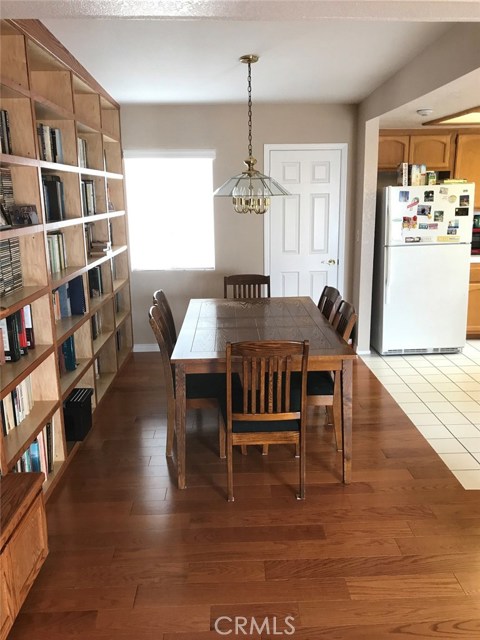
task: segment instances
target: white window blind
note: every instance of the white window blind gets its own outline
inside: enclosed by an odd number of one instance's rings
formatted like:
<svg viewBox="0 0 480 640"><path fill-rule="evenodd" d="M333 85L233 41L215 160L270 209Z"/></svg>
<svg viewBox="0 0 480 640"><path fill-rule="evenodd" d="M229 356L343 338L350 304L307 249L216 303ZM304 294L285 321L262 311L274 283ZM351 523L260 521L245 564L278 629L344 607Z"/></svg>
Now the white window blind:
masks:
<svg viewBox="0 0 480 640"><path fill-rule="evenodd" d="M214 259L213 178L213 165L214 153L209 151L197 151L135 152L125 152L125 172L127 203L129 215L129 229L132 270L214 269Z"/></svg>

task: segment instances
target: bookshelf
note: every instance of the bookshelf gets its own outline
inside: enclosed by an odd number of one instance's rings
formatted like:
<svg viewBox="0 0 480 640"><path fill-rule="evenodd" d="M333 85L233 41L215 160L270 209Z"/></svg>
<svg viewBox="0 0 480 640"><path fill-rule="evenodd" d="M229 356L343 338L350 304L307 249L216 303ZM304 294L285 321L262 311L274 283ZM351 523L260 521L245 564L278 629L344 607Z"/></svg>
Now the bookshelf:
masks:
<svg viewBox="0 0 480 640"><path fill-rule="evenodd" d="M39 223L0 229L0 262L1 270L0 327L16 325L21 343L23 314L31 312L35 345L14 361L7 361L1 365L0 397L3 411L0 438L0 469L2 477L25 469L25 459L39 444L43 459L43 492L46 499L60 478L76 448L66 441L63 412L63 403L75 387L93 388L92 405L93 413L132 349L132 332L127 223L125 205L119 107L67 50L37 20L1 20L0 25L0 109L8 115L2 114L0 168L15 205L35 205ZM8 273L6 245L19 248L21 276ZM5 406L18 400L20 395L27 406L22 413L14 406L13 426L5 416ZM8 120L8 144L6 140L5 116Z"/></svg>

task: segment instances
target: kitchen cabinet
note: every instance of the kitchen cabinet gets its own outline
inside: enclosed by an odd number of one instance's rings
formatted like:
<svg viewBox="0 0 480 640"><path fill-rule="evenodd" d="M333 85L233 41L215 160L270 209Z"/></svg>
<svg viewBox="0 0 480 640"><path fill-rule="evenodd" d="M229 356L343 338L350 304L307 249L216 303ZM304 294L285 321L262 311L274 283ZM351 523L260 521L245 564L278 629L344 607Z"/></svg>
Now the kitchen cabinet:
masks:
<svg viewBox="0 0 480 640"><path fill-rule="evenodd" d="M395 170L400 162L407 162L413 164L425 164L428 170L453 171L454 159L454 133L409 134L405 132L393 135L386 135L380 134L378 165L379 170Z"/></svg>
<svg viewBox="0 0 480 640"><path fill-rule="evenodd" d="M464 178L476 184L475 195L475 209L480 209L480 134L459 134L457 137L456 148L454 178Z"/></svg>
<svg viewBox="0 0 480 640"><path fill-rule="evenodd" d="M392 136L380 136L379 141L379 145L378 166L379 170L396 170L399 163L408 162L410 136L394 135Z"/></svg>
<svg viewBox="0 0 480 640"><path fill-rule="evenodd" d="M467 337L474 338L480 338L480 263L472 263L470 269L470 274L469 295L468 304L467 327Z"/></svg>
<svg viewBox="0 0 480 640"><path fill-rule="evenodd" d="M0 601L1 607L0 640L5 640L14 621L48 553L46 520L42 487L43 473L20 473L18 474L9 474L1 479L0 492L2 508L0 542L1 547L0 562Z"/></svg>

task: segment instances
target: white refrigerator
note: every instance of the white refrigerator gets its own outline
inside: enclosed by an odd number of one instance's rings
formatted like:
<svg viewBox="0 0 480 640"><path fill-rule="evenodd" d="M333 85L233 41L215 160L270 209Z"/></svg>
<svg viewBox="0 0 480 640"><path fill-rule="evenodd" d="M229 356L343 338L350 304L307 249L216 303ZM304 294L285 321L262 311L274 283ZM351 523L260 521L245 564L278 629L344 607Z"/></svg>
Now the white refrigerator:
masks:
<svg viewBox="0 0 480 640"><path fill-rule="evenodd" d="M465 346L474 197L474 183L395 187L385 187L383 194L383 201L377 211L372 312L372 345L381 355L436 353L451 353L461 350Z"/></svg>

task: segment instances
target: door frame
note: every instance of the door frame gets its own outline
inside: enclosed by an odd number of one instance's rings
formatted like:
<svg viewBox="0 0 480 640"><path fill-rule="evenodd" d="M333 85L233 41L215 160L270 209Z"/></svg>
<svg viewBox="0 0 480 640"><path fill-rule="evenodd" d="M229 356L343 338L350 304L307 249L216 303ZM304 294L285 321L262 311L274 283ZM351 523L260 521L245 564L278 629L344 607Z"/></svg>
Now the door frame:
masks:
<svg viewBox="0 0 480 640"><path fill-rule="evenodd" d="M346 211L347 166L348 152L348 143L309 143L305 144L264 144L264 170L266 175L270 175L270 152L283 150L287 151L298 150L339 150L341 154L340 163L341 168L340 183L339 205L338 256L338 287L341 291L343 296L345 296L345 273ZM270 253L270 231L268 218L264 216L264 273L269 275ZM271 215L270 211L267 215Z"/></svg>

